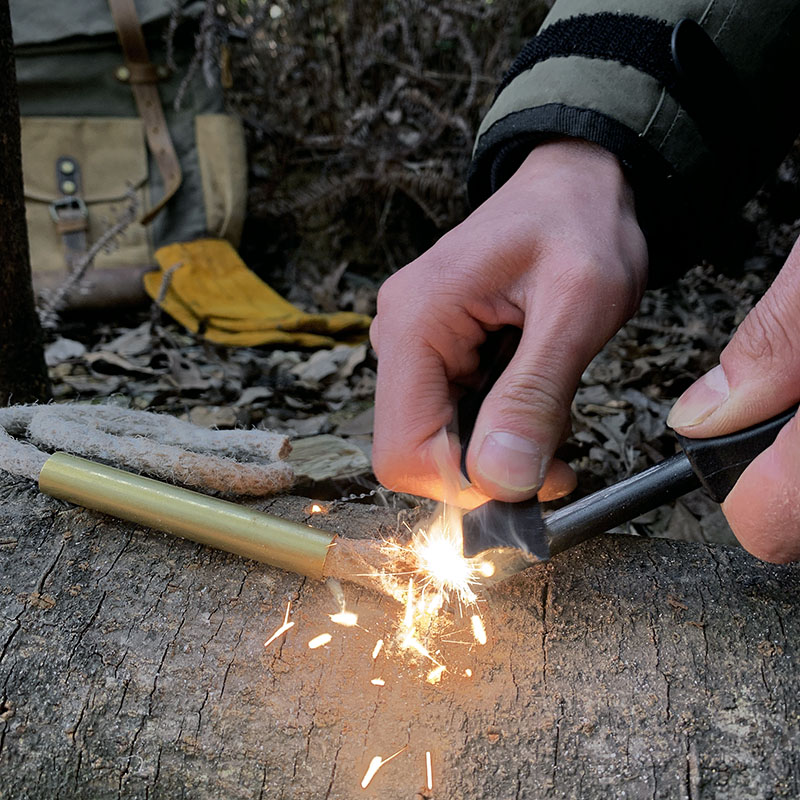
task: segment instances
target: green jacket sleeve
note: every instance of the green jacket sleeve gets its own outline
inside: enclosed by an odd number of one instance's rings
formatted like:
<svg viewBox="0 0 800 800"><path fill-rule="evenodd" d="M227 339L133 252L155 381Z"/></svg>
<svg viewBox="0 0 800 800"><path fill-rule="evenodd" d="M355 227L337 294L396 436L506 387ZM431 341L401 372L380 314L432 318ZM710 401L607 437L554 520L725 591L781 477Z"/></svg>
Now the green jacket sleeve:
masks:
<svg viewBox="0 0 800 800"><path fill-rule="evenodd" d="M524 48L500 86L494 102L479 129L468 185L471 202L476 206L503 184L538 143L563 136L582 138L606 147L620 159L636 192L638 216L649 243L652 282L661 283L700 258L714 258L729 238L729 226L737 211L786 152L800 129L800 103L796 89L800 80L800 0L557 0L535 38Z"/></svg>

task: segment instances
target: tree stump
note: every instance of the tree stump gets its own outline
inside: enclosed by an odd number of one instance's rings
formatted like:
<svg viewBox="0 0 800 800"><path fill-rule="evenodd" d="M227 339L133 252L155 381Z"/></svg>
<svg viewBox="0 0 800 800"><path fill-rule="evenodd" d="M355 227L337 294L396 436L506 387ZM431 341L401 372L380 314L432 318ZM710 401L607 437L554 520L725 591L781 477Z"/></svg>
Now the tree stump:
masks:
<svg viewBox="0 0 800 800"><path fill-rule="evenodd" d="M581 798L772 798L800 796L800 701L798 697L800 568L763 565L736 548L608 536L583 545L490 590L482 608L489 639L482 647L464 630L450 636L446 673L435 686L424 680L430 665L399 651L392 636L402 607L365 589L344 584L347 608L359 614L359 628L338 628L327 617L340 609L326 585L39 496L31 484L4 476L0 485L0 623L0 796L10 798L287 798ZM311 523L351 536L392 535L396 517L387 509L341 504ZM261 506L272 513L304 521L308 500L284 496ZM373 756L386 757L403 751L381 768L366 790L359 785ZM290 600L294 627L266 648L263 643L281 623ZM330 644L311 651L307 641L323 631L332 633ZM432 753L433 793L426 789L425 751ZM376 659L371 658L378 637L387 643Z"/></svg>

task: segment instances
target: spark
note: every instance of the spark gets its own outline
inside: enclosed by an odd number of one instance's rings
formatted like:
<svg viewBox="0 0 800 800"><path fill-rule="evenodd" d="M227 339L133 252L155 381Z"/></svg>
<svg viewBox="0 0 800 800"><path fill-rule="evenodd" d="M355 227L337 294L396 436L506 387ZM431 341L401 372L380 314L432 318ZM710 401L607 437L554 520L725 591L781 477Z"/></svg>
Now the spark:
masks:
<svg viewBox="0 0 800 800"><path fill-rule="evenodd" d="M431 684L439 683L442 675L446 669L444 665L439 665L430 671L427 676L426 681Z"/></svg>
<svg viewBox="0 0 800 800"><path fill-rule="evenodd" d="M412 649L437 664L439 663L432 657L427 649L415 636L415 600L414 583L413 578L409 578L404 618L402 626L403 634L400 644L403 649Z"/></svg>
<svg viewBox="0 0 800 800"><path fill-rule="evenodd" d="M444 599L441 593L437 592L432 595L432 596L424 608L426 614L431 615L435 615L444 606Z"/></svg>
<svg viewBox="0 0 800 800"><path fill-rule="evenodd" d="M456 601L460 605L472 605L478 601L474 588L494 571L494 565L487 561L464 558L463 553L462 514L460 509L444 505L425 527L416 528L409 543L387 542L384 546L384 552L398 564L399 570L391 574L385 574L385 588L398 600L406 602L407 595L397 581L393 583L391 579L410 574L417 579L418 593L422 596L430 596L431 614L446 602Z"/></svg>
<svg viewBox="0 0 800 800"><path fill-rule="evenodd" d="M334 578L330 577L326 581L326 585L331 592L338 605L340 610L335 614L328 615L332 622L347 627L353 627L357 626L359 616L355 613L347 610L344 592L340 582Z"/></svg>
<svg viewBox="0 0 800 800"><path fill-rule="evenodd" d="M403 627L408 630L413 629L414 609L414 583L413 578L409 578L407 595L406 599L405 614L403 623Z"/></svg>
<svg viewBox="0 0 800 800"><path fill-rule="evenodd" d="M324 507L317 503L313 503L306 509L306 513L313 514L318 514L323 513L327 510Z"/></svg>
<svg viewBox="0 0 800 800"><path fill-rule="evenodd" d="M376 678L371 680L371 684L377 686L383 686L385 685L385 681L380 678Z"/></svg>
<svg viewBox="0 0 800 800"><path fill-rule="evenodd" d="M468 677L472 677L473 672L472 671L470 668L466 668L464 672L465 676Z"/></svg>
<svg viewBox="0 0 800 800"><path fill-rule="evenodd" d="M472 587L479 581L480 570L472 560L464 558L462 550L462 538L461 517L457 510L445 508L443 512L436 517L427 529L419 529L412 539L411 548L416 556L419 571L426 577L423 587L431 586L436 593L449 600L453 595L461 603L470 605L476 602L477 597Z"/></svg>
<svg viewBox="0 0 800 800"><path fill-rule="evenodd" d="M410 649L414 650L421 655L429 659L434 663L440 666L438 661L434 658L421 642L420 642L412 635L408 635L402 640L401 644L404 649Z"/></svg>
<svg viewBox="0 0 800 800"><path fill-rule="evenodd" d="M375 660L381 651L383 647L384 643L384 639L378 639L374 648L372 652L372 659Z"/></svg>
<svg viewBox="0 0 800 800"><path fill-rule="evenodd" d="M433 787L433 776L432 769L431 752L426 750L426 768L427 780L426 784L429 791L432 791Z"/></svg>
<svg viewBox="0 0 800 800"><path fill-rule="evenodd" d="M310 649L316 649L325 645L329 643L332 639L331 633L324 633L315 637L307 643Z"/></svg>
<svg viewBox="0 0 800 800"><path fill-rule="evenodd" d="M481 559L468 559L463 556L462 511L444 504L428 524L413 531L410 540L405 543L394 541L385 542L382 549L387 561L394 566L377 573L383 589L404 607L396 626L396 643L400 650L410 650L430 661L437 669L429 668L429 674L436 683L446 670L445 659L438 649L438 643L474 646L475 642L486 645L488 638L478 607L477 589L483 580L495 572L492 562ZM458 641L450 639L455 632L452 618L446 611L455 604L459 615L472 619L472 638L465 636L470 641ZM382 642L373 649L373 661L383 647Z"/></svg>
<svg viewBox="0 0 800 800"><path fill-rule="evenodd" d="M472 629L475 640L481 645L485 645L487 642L487 636L484 624L480 616L476 614L471 616Z"/></svg>
<svg viewBox="0 0 800 800"><path fill-rule="evenodd" d="M380 756L375 756L371 761L361 783L362 788L366 789L372 780L374 776L384 763Z"/></svg>
<svg viewBox="0 0 800 800"><path fill-rule="evenodd" d="M288 601L284 621L283 623L264 644L264 647L267 647L274 641L289 630L295 623L288 620L291 605L291 601Z"/></svg>
<svg viewBox="0 0 800 800"><path fill-rule="evenodd" d="M371 761L361 783L362 788L366 789L379 769L408 748L403 747L391 756L383 760L380 756L375 756Z"/></svg>
<svg viewBox="0 0 800 800"><path fill-rule="evenodd" d="M347 627L353 627L357 625L358 617L356 613L343 610L335 614L329 616L332 622Z"/></svg>

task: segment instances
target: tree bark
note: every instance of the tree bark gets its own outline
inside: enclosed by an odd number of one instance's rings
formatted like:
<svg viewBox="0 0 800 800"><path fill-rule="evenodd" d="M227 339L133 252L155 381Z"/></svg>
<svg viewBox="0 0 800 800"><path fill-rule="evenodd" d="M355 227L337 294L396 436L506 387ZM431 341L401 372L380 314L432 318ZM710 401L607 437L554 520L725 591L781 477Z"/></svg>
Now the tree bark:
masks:
<svg viewBox="0 0 800 800"><path fill-rule="evenodd" d="M0 796L11 798L287 798L581 798L761 798L800 797L800 698L796 682L800 664L800 568L760 564L739 549L626 537L605 537L585 544L492 589L481 607L489 637L486 646L475 645L467 622L457 619L437 654L449 669L435 686L424 680L432 664L398 649L395 633L401 606L352 584L343 585L348 609L359 613L359 628L336 627L327 617L340 608L326 585L41 497L27 482L0 480ZM387 509L341 504L309 521L348 536L390 536L396 517ZM269 512L304 521L309 501L285 496L264 505ZM374 755L386 757L405 747L362 791L360 781ZM263 642L282 624L288 600L294 626L267 648ZM425 790L425 751L432 754L434 795ZM322 631L333 634L330 644L312 651L307 642ZM379 636L386 644L376 659L371 656Z"/></svg>
<svg viewBox="0 0 800 800"><path fill-rule="evenodd" d="M31 277L25 215L21 162L19 109L8 0L0 0L0 406L48 399L51 394L43 355L41 330L35 307Z"/></svg>

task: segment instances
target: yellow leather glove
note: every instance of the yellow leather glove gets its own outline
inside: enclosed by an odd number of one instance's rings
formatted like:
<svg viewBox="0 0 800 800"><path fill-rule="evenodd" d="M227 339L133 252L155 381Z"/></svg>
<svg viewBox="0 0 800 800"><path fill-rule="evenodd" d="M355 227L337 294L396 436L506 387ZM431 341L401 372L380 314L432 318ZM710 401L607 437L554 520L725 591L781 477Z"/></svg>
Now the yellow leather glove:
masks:
<svg viewBox="0 0 800 800"><path fill-rule="evenodd" d="M357 343L366 338L371 320L369 316L352 312L309 314L298 309L279 295L252 272L225 239L201 239L192 242L172 244L158 249L155 254L160 269L144 274L145 291L171 316L193 332L200 332L206 339L223 345L248 346L271 344L307 347L330 347L340 343ZM162 284L167 280L167 288L161 297Z"/></svg>

